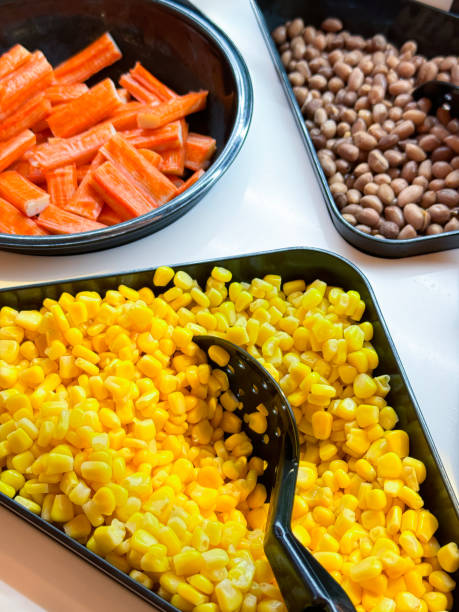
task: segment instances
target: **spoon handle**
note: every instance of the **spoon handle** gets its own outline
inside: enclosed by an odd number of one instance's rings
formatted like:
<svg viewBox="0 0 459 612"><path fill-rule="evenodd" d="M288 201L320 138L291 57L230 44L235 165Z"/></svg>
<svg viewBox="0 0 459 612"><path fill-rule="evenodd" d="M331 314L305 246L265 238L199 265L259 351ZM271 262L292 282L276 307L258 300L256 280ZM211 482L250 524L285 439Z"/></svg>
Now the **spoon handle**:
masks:
<svg viewBox="0 0 459 612"><path fill-rule="evenodd" d="M300 544L289 528L276 521L267 536L264 547L270 549L269 558L284 599L290 612L297 612L318 610L325 610L329 612L355 612L355 609L349 598L342 588L313 556L313 555Z"/></svg>

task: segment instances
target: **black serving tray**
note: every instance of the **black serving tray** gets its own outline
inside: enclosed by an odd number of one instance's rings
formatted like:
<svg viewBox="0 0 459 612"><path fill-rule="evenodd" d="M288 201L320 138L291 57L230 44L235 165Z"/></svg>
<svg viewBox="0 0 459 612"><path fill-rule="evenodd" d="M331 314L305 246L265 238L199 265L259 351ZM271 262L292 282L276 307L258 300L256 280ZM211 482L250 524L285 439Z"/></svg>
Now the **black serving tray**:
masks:
<svg viewBox="0 0 459 612"><path fill-rule="evenodd" d="M319 277L329 284L358 291L366 304L364 319L371 322L375 328L372 343L379 354L379 365L374 374L389 374L391 379L391 391L387 398L389 403L396 410L400 420L397 426L408 432L410 439L410 455L423 461L427 469L427 478L420 488L426 507L436 515L439 521L438 539L442 544L452 541L459 541L459 506L453 489L426 425L369 282L360 270L346 259L324 250L305 248L293 248L200 262L175 265L175 269L185 270L203 286L215 265L222 266L232 271L233 280L246 281L272 273L281 274L283 282L303 277L308 283ZM152 288L153 268L116 274L36 284L23 287L13 287L0 290L0 307L7 306L18 309L38 309L45 298L57 299L62 292L73 294L85 290L103 293L122 284L138 289L145 285ZM58 528L35 515L13 500L0 493L0 504L19 516L153 605L159 610L177 612L176 608L68 536ZM282 464L284 458L275 458Z"/></svg>
<svg viewBox="0 0 459 612"><path fill-rule="evenodd" d="M82 49L105 31L110 31L123 53L123 58L97 75L90 84L108 76L117 81L120 75L139 61L165 83L181 94L191 90L209 89L207 109L189 117L191 130L211 135L217 140L217 150L211 165L204 175L187 191L150 213L107 228L79 234L44 236L19 236L0 233L0 249L34 255L77 254L100 250L125 244L159 230L176 220L197 204L231 165L243 144L250 124L253 106L253 94L250 76L242 56L226 34L211 22L187 1L153 0L0 0L0 54L18 42L31 49L41 48L52 64L56 65Z"/></svg>
<svg viewBox="0 0 459 612"><path fill-rule="evenodd" d="M317 177L333 224L346 241L366 253L381 257L398 258L451 249L459 247L459 230L438 235L422 236L407 240L390 240L370 236L356 229L342 217L329 188L303 117L275 44L270 34L277 26L297 17L302 17L305 23L318 27L325 18L331 16L341 19L345 28L354 34L370 37L377 33L383 33L389 41L399 46L409 39L417 40L419 53L429 57L440 55L459 55L459 16L439 10L412 0L254 0L250 0L276 69L285 91Z"/></svg>

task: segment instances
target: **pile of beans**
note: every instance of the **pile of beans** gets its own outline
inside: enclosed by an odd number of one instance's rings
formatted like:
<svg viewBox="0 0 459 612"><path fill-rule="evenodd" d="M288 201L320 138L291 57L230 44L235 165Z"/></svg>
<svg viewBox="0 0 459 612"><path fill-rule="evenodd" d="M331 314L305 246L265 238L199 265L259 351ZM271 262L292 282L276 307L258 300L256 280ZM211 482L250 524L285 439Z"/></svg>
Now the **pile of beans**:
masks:
<svg viewBox="0 0 459 612"><path fill-rule="evenodd" d="M436 116L428 115L432 103L425 98L415 102L410 92L419 84L434 79L459 84L459 61L456 56L436 57L429 60L417 52L417 43L410 39L399 50L380 33L366 40L343 29L340 19L327 18L318 29L305 25L301 17L278 27L272 33L302 112L335 201L345 219L360 231L386 239L409 239L421 235L434 235L459 229L459 120L451 117L449 110L444 106L438 109Z"/></svg>

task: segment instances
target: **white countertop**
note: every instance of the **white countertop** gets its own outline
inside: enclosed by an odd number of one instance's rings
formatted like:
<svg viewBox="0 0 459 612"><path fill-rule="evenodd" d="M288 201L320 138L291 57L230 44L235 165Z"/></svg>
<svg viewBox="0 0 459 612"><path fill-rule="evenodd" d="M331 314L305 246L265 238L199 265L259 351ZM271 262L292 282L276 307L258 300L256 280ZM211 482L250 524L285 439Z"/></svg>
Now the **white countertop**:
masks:
<svg viewBox="0 0 459 612"><path fill-rule="evenodd" d="M0 252L0 287L92 275L214 258L291 246L309 246L327 249L346 257L360 267L371 283L420 406L456 492L459 482L459 454L457 444L459 421L459 250L398 260L386 260L367 256L346 243L333 226L300 136L248 0L219 1L195 0L195 4L231 37L245 58L253 80L255 102L253 120L247 140L236 161L213 189L192 211L162 231L123 247L87 255L46 258ZM71 612L152 610L148 605L10 513L0 508L0 610Z"/></svg>

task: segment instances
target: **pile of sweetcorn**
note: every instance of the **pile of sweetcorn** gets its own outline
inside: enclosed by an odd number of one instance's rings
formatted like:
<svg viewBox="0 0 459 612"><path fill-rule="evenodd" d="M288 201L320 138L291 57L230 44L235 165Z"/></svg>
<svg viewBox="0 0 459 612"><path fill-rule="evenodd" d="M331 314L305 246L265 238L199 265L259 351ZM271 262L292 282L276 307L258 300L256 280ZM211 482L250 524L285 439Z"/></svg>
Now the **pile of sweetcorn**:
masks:
<svg viewBox="0 0 459 612"><path fill-rule="evenodd" d="M205 354L192 342L194 334L215 334L245 347L278 380L293 409L300 433L301 457L292 521L293 532L345 589L359 612L440 612L452 608L453 579L448 575L459 567L459 552L454 542L440 547L434 535L439 522L424 506L419 487L426 475L424 463L409 456L408 434L395 428L398 418L385 399L389 391L389 376L372 376L379 358L371 343L372 323L360 321L366 307L357 292L328 286L318 279L308 285L302 279L284 283L274 274L247 283L231 282L231 272L216 266L203 289L187 273L163 267L154 272L155 287L172 286L156 297L151 288L136 290L123 286L102 296L95 292L63 293L57 301L46 298L40 311L19 311L3 306L0 316L0 491L35 513L63 528L65 532L182 610L197 612L272 612L286 609L263 551L263 531L267 515L266 490L257 480L265 468L262 459L252 456L252 446L238 414L239 405L222 370L209 368ZM267 425L261 410L248 425L262 435Z"/></svg>

